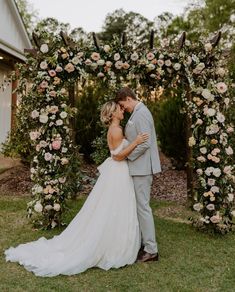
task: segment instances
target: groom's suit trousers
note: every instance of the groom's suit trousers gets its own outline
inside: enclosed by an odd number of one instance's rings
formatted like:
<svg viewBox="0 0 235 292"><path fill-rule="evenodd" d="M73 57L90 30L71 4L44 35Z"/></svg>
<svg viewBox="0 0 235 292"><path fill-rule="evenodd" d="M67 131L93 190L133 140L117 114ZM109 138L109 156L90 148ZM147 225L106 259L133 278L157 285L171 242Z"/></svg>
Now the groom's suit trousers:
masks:
<svg viewBox="0 0 235 292"><path fill-rule="evenodd" d="M140 226L142 241L143 246L144 244L144 250L149 253L152 254L157 253L158 251L157 245L155 237L155 230L153 217L152 212L152 210L149 204L150 200L150 196L151 186L153 178L152 175L146 175L144 176L132 176L134 184L135 191L137 203L137 213Z"/></svg>

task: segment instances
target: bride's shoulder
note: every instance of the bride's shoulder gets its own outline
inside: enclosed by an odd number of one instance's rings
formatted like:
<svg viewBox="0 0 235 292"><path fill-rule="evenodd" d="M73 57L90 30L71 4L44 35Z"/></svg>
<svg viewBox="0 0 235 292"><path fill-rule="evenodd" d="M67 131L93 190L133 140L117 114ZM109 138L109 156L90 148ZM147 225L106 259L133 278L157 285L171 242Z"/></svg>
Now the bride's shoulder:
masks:
<svg viewBox="0 0 235 292"><path fill-rule="evenodd" d="M121 136L123 136L123 131L121 127L119 126L113 125L109 127L108 131L108 135L114 137L112 138L117 138Z"/></svg>

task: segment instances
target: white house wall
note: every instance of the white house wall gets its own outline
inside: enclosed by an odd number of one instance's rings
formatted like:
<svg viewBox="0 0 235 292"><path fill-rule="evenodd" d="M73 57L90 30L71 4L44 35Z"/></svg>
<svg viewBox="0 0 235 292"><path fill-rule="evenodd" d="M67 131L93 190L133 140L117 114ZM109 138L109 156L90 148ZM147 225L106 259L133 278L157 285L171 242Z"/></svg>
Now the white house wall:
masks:
<svg viewBox="0 0 235 292"><path fill-rule="evenodd" d="M10 54L18 58L23 60L25 59L24 54L24 48L30 48L31 44L23 23L16 6L15 2L12 0L0 0L0 48Z"/></svg>
<svg viewBox="0 0 235 292"><path fill-rule="evenodd" d="M6 139L8 134L11 129L11 115L12 95L12 85L10 84L11 85L6 85L4 92L1 88L0 91L0 148L1 150L1 145ZM4 67L0 66L0 84L2 84L7 75L11 71Z"/></svg>

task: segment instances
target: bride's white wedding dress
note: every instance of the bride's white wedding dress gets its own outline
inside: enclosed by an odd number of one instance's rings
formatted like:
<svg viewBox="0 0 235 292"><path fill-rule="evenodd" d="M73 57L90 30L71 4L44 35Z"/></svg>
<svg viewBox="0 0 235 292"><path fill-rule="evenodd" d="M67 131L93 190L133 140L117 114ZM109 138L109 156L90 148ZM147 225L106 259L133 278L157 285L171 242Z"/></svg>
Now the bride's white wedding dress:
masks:
<svg viewBox="0 0 235 292"><path fill-rule="evenodd" d="M109 157L98 168L100 175L93 189L89 195L82 208L64 231L59 235L47 240L44 236L35 241L19 245L15 248L12 247L5 251L6 261L18 262L28 270L33 272L37 276L51 277L59 274L70 275L80 273L92 267L97 267L107 270L111 268L118 268L135 262L140 245L140 234L136 208L136 202L133 183L129 173L127 162L125 161L118 162ZM117 154L127 146L127 141L123 138L122 143L110 154Z"/></svg>

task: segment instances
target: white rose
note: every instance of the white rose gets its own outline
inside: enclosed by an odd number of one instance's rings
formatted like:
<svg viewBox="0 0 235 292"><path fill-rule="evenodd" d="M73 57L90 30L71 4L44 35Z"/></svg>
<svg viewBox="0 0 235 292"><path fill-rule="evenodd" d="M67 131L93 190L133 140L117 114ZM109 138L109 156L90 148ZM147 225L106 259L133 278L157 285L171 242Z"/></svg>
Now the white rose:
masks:
<svg viewBox="0 0 235 292"><path fill-rule="evenodd" d="M92 63L93 62L89 59L86 59L85 64L87 65L91 65Z"/></svg>
<svg viewBox="0 0 235 292"><path fill-rule="evenodd" d="M233 169L232 166L228 165L230 166L225 166L223 170L224 173L228 175L231 175L232 169Z"/></svg>
<svg viewBox="0 0 235 292"><path fill-rule="evenodd" d="M219 93L225 93L227 90L227 85L225 84L226 83L220 82L216 84L216 88Z"/></svg>
<svg viewBox="0 0 235 292"><path fill-rule="evenodd" d="M206 160L203 156L199 156L198 158L197 156L197 160L200 162L205 162Z"/></svg>
<svg viewBox="0 0 235 292"><path fill-rule="evenodd" d="M57 180L59 180L59 182L63 184L64 182L65 184L66 178L67 177L61 177Z"/></svg>
<svg viewBox="0 0 235 292"><path fill-rule="evenodd" d="M212 135L217 133L217 131L218 133L220 129L218 125L217 124L213 124L207 127L206 128L206 135Z"/></svg>
<svg viewBox="0 0 235 292"><path fill-rule="evenodd" d="M215 184L215 179L213 179L209 178L207 182L208 185L210 186L214 186Z"/></svg>
<svg viewBox="0 0 235 292"><path fill-rule="evenodd" d="M210 176L213 171L214 171L214 167L207 167L205 171L205 174L208 176Z"/></svg>
<svg viewBox="0 0 235 292"><path fill-rule="evenodd" d="M165 65L169 67L170 65L171 67L172 62L171 64L171 59L170 61L169 59L165 61Z"/></svg>
<svg viewBox="0 0 235 292"><path fill-rule="evenodd" d="M197 125L202 125L203 123L202 119L197 119L196 124Z"/></svg>
<svg viewBox="0 0 235 292"><path fill-rule="evenodd" d="M228 195L228 201L231 202L234 200L234 194L230 193Z"/></svg>
<svg viewBox="0 0 235 292"><path fill-rule="evenodd" d="M42 140L39 142L40 147L45 148L48 144L46 141Z"/></svg>
<svg viewBox="0 0 235 292"><path fill-rule="evenodd" d="M234 132L234 128L232 127L228 127L226 131L228 132L226 133L230 133Z"/></svg>
<svg viewBox="0 0 235 292"><path fill-rule="evenodd" d="M60 119L56 121L56 125L59 126L63 125L63 121Z"/></svg>
<svg viewBox="0 0 235 292"><path fill-rule="evenodd" d="M198 212L203 208L203 205L201 203L197 203L193 205L193 209Z"/></svg>
<svg viewBox="0 0 235 292"><path fill-rule="evenodd" d="M207 152L207 151L206 147L202 147L201 149L200 147L200 151L202 154L206 154Z"/></svg>
<svg viewBox="0 0 235 292"><path fill-rule="evenodd" d="M111 68L109 67L111 67L113 63L110 61L106 61L106 63L105 63L107 67Z"/></svg>
<svg viewBox="0 0 235 292"><path fill-rule="evenodd" d="M68 162L69 162L67 158L62 158L61 160L61 164L64 165L68 164Z"/></svg>
<svg viewBox="0 0 235 292"><path fill-rule="evenodd" d="M215 115L216 114L216 110L212 108L208 108L207 113L207 115L211 117Z"/></svg>
<svg viewBox="0 0 235 292"><path fill-rule="evenodd" d="M225 104L228 108L229 102L230 104L230 99L229 98L225 98L224 101Z"/></svg>
<svg viewBox="0 0 235 292"><path fill-rule="evenodd" d="M160 67L161 67L165 64L163 60L159 59L157 62Z"/></svg>
<svg viewBox="0 0 235 292"><path fill-rule="evenodd" d="M215 177L219 177L221 174L221 170L219 168L215 168L214 167L213 174Z"/></svg>
<svg viewBox="0 0 235 292"><path fill-rule="evenodd" d="M101 59L97 61L97 63L99 66L103 66L105 63L106 62L102 59Z"/></svg>
<svg viewBox="0 0 235 292"><path fill-rule="evenodd" d="M181 64L179 63L175 63L173 67L176 71L180 70L181 66Z"/></svg>
<svg viewBox="0 0 235 292"><path fill-rule="evenodd" d="M220 123L224 123L225 119L225 117L222 113L218 112L217 113L216 117L217 119Z"/></svg>
<svg viewBox="0 0 235 292"><path fill-rule="evenodd" d="M122 69L123 64L122 61L118 61L115 63L115 67L118 69Z"/></svg>
<svg viewBox="0 0 235 292"><path fill-rule="evenodd" d="M230 145L227 149L226 147L225 150L227 155L232 155L233 154L233 150Z"/></svg>
<svg viewBox="0 0 235 292"><path fill-rule="evenodd" d="M110 51L110 49L111 49L109 45L104 45L104 50L106 53Z"/></svg>
<svg viewBox="0 0 235 292"><path fill-rule="evenodd" d="M30 135L30 139L33 141L37 140L40 136L40 132L36 131L32 131L28 134Z"/></svg>
<svg viewBox="0 0 235 292"><path fill-rule="evenodd" d="M51 227L54 228L58 225L57 224L54 220L51 222Z"/></svg>
<svg viewBox="0 0 235 292"><path fill-rule="evenodd" d="M215 186L212 186L210 190L211 190L211 192L215 193L219 193L219 187Z"/></svg>
<svg viewBox="0 0 235 292"><path fill-rule="evenodd" d="M211 222L215 224L220 222L221 221L221 217L216 215L215 215L211 217L210 220Z"/></svg>
<svg viewBox="0 0 235 292"><path fill-rule="evenodd" d="M214 99L214 95L210 94L212 93L207 89L203 89L202 93L201 93L203 97L209 101L213 101Z"/></svg>
<svg viewBox="0 0 235 292"><path fill-rule="evenodd" d="M72 57L74 58L71 60L74 65L76 65L80 63L81 63L81 61L79 57L78 56L74 56L76 57Z"/></svg>
<svg viewBox="0 0 235 292"><path fill-rule="evenodd" d="M215 209L215 208L214 204L208 204L206 207L207 209L211 211Z"/></svg>
<svg viewBox="0 0 235 292"><path fill-rule="evenodd" d="M67 112L63 111L60 113L60 117L63 119L64 119L68 116Z"/></svg>
<svg viewBox="0 0 235 292"><path fill-rule="evenodd" d="M101 78L105 76L102 72L99 72L97 75L97 77Z"/></svg>
<svg viewBox="0 0 235 292"><path fill-rule="evenodd" d="M137 53L135 51L131 56L131 60L135 61L138 60L139 57Z"/></svg>
<svg viewBox="0 0 235 292"><path fill-rule="evenodd" d="M47 124L48 119L48 115L46 114L42 114L39 116L39 120L40 122L45 124L46 122Z"/></svg>
<svg viewBox="0 0 235 292"><path fill-rule="evenodd" d="M198 175L202 175L203 174L203 170L201 169L197 169L196 171Z"/></svg>
<svg viewBox="0 0 235 292"><path fill-rule="evenodd" d="M94 70L97 69L98 65L97 63L93 63L89 66Z"/></svg>
<svg viewBox="0 0 235 292"><path fill-rule="evenodd" d="M120 59L120 54L119 53L115 53L114 56L114 60L117 61Z"/></svg>
<svg viewBox="0 0 235 292"><path fill-rule="evenodd" d="M54 208L50 205L47 205L43 208L47 211L49 211Z"/></svg>
<svg viewBox="0 0 235 292"><path fill-rule="evenodd" d="M44 158L46 161L50 161L52 158L53 157L51 153L47 152L44 154Z"/></svg>
<svg viewBox="0 0 235 292"><path fill-rule="evenodd" d="M145 67L147 67L148 71L151 71L155 69L155 65L153 64L149 64Z"/></svg>
<svg viewBox="0 0 235 292"><path fill-rule="evenodd" d="M61 66L57 65L55 69L55 71L59 73L63 71L63 68Z"/></svg>
<svg viewBox="0 0 235 292"><path fill-rule="evenodd" d="M62 153L66 153L68 150L68 148L64 147L62 147L62 151L61 149Z"/></svg>
<svg viewBox="0 0 235 292"><path fill-rule="evenodd" d="M231 214L234 218L235 216L235 210L233 210L232 212L231 210Z"/></svg>
<svg viewBox="0 0 235 292"><path fill-rule="evenodd" d="M39 117L39 112L37 110L33 110L31 114L31 117L34 119L38 117Z"/></svg>
<svg viewBox="0 0 235 292"><path fill-rule="evenodd" d="M43 207L41 203L40 202L39 200L35 205L34 208L35 211L39 213L41 213L43 209Z"/></svg>
<svg viewBox="0 0 235 292"><path fill-rule="evenodd" d="M47 44L42 44L40 48L40 50L42 53L46 53L50 50L49 49Z"/></svg>
<svg viewBox="0 0 235 292"><path fill-rule="evenodd" d="M47 69L48 65L46 61L42 61L40 64L40 68L43 70Z"/></svg>
<svg viewBox="0 0 235 292"><path fill-rule="evenodd" d="M60 208L60 204L56 203L55 203L53 208L54 208L55 211L59 211L61 207Z"/></svg>

